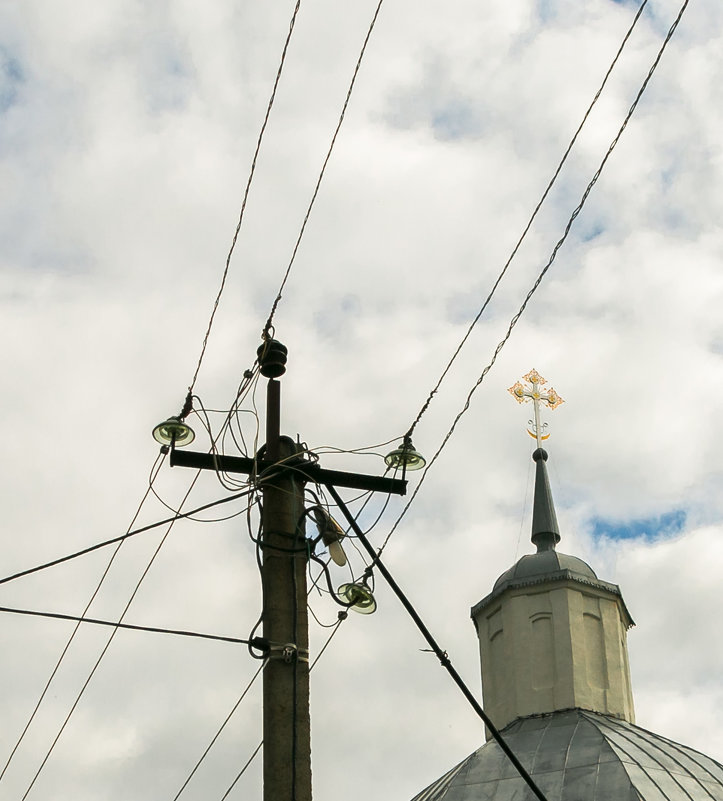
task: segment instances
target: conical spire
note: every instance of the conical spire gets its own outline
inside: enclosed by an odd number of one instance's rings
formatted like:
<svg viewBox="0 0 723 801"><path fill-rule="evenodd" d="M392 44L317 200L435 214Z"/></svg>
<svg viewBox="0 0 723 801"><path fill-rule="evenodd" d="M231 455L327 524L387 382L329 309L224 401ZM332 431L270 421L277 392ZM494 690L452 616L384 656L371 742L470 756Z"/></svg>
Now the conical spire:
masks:
<svg viewBox="0 0 723 801"><path fill-rule="evenodd" d="M548 423L541 423L539 406L542 402L550 409L554 409L564 402L557 392L551 388L545 393L540 387L548 382L534 369L522 378L529 386L523 385L519 380L508 390L520 404L532 400L534 411L534 420L529 421L533 428L527 432L537 440L537 448L531 456L536 463L536 476L531 540L537 547L538 553L555 549L556 544L560 541L560 537L545 463L548 457L547 453L542 447L542 442L549 436L543 433Z"/></svg>
<svg viewBox="0 0 723 801"><path fill-rule="evenodd" d="M546 465L548 454L543 448L537 448L531 456L536 463L536 472L531 540L537 547L538 553L543 551L554 550L556 545L560 541L560 537Z"/></svg>

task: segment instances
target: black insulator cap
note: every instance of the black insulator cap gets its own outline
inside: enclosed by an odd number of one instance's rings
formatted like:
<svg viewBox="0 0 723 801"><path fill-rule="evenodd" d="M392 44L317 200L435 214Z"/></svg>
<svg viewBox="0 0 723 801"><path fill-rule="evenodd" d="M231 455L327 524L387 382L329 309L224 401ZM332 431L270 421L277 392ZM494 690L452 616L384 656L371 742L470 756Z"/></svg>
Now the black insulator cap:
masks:
<svg viewBox="0 0 723 801"><path fill-rule="evenodd" d="M286 370L287 354L288 352L286 347L278 341L273 339L267 339L257 350L258 360L261 374L265 377L270 378L277 378L284 374Z"/></svg>
<svg viewBox="0 0 723 801"><path fill-rule="evenodd" d="M542 460L547 462L548 456L547 451L542 448L538 448L533 452L532 457L535 462Z"/></svg>

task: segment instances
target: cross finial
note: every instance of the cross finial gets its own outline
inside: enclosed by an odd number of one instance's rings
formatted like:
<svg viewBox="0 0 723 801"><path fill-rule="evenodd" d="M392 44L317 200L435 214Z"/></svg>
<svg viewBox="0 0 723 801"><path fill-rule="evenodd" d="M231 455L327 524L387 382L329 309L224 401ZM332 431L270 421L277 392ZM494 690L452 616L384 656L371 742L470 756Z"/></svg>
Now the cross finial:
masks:
<svg viewBox="0 0 723 801"><path fill-rule="evenodd" d="M529 386L524 385L519 380L508 390L520 404L532 399L534 410L534 421L529 421L533 427L533 431L528 430L529 434L537 439L537 448L542 448L542 441L548 438L549 434L543 436L543 430L547 423L541 425L539 411L540 402L545 403L551 410L565 402L552 387L545 393L539 388L547 382L536 370L532 370L522 378Z"/></svg>

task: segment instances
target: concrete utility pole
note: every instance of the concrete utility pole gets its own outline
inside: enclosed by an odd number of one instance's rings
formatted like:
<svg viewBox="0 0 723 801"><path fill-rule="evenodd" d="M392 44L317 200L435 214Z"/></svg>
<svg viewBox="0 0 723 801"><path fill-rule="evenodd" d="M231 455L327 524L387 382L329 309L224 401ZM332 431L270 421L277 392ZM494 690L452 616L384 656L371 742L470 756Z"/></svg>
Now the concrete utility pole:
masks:
<svg viewBox="0 0 723 801"><path fill-rule="evenodd" d="M270 377L267 389L267 407L265 461L270 464L259 478L263 494L262 535L263 637L269 644L268 660L263 673L263 801L311 801L310 713L309 704L309 650L306 576L307 554L304 520L303 476L288 470L275 469L273 465L282 464L297 455L297 446L290 438L280 436L280 382Z"/></svg>
<svg viewBox="0 0 723 801"><path fill-rule="evenodd" d="M303 449L288 437L280 435L280 377L286 370L287 349L278 341L266 340L257 351L260 374L269 379L267 389L266 443L253 458L176 450L171 439L170 465L249 474L263 494L262 531L263 637L252 643L269 657L263 675L263 801L311 801L310 717L309 696L309 649L306 571L310 541L306 538L304 520L304 483L308 481L328 488L341 487L405 495L406 480L323 469L304 456ZM171 427L180 425L179 418L173 418Z"/></svg>

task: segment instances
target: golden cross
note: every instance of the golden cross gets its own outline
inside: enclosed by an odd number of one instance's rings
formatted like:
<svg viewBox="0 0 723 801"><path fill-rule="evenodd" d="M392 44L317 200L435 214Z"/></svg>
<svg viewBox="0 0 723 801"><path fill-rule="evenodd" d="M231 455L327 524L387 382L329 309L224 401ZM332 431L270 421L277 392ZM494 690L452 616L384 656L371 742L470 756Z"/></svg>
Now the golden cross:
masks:
<svg viewBox="0 0 723 801"><path fill-rule="evenodd" d="M528 433L536 438L538 448L542 447L542 440L547 439L549 435L543 436L540 423L539 410L540 401L546 403L550 409L554 409L564 402L557 392L551 388L545 393L540 390L540 386L546 384L546 380L533 369L522 378L532 387L527 387L518 381L508 390L520 404L532 399L534 410L534 433L528 429Z"/></svg>

